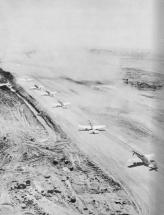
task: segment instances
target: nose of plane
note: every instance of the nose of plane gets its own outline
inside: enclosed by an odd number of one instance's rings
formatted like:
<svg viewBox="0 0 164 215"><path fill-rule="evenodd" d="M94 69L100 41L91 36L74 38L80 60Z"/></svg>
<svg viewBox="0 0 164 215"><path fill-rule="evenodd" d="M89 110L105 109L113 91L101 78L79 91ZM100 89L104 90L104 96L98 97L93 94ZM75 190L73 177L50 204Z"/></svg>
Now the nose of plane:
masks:
<svg viewBox="0 0 164 215"><path fill-rule="evenodd" d="M158 169L157 163L155 161L151 161L150 165L149 163L149 168L152 169Z"/></svg>

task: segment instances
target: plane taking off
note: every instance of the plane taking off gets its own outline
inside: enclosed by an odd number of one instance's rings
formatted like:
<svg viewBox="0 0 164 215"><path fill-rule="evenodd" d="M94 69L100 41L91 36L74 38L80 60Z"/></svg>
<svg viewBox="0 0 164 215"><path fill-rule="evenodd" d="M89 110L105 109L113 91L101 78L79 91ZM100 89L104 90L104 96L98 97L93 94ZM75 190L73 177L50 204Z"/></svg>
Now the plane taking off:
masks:
<svg viewBox="0 0 164 215"><path fill-rule="evenodd" d="M59 108L59 107L63 108L67 108L70 104L69 102L64 102L60 100L58 100L58 102L52 107L55 108Z"/></svg>
<svg viewBox="0 0 164 215"><path fill-rule="evenodd" d="M101 131L105 131L106 126L104 125L93 125L91 121L89 119L89 125L79 125L79 131L89 131L90 134L98 134L100 130Z"/></svg>
<svg viewBox="0 0 164 215"><path fill-rule="evenodd" d="M137 155L135 156L141 160L139 161L135 159L131 159L131 160L133 163L127 166L130 167L134 167L143 165L149 167L149 170L153 170L157 171L158 169L158 167L156 161L154 159L154 154L142 154L134 150L132 151L133 155Z"/></svg>
<svg viewBox="0 0 164 215"><path fill-rule="evenodd" d="M53 97L57 94L56 90L55 92L48 91L50 90L45 90L45 92L41 95L44 96L48 96Z"/></svg>

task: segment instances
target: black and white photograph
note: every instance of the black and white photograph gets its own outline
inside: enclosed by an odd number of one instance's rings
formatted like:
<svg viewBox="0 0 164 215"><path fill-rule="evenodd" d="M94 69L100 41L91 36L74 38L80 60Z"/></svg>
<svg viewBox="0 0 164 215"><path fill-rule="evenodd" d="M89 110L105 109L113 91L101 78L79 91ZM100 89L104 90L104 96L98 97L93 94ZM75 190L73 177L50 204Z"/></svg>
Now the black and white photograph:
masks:
<svg viewBox="0 0 164 215"><path fill-rule="evenodd" d="M164 3L159 0L0 0L0 215L164 215L164 83L164 55L162 51L164 47L164 34L162 37L162 10Z"/></svg>

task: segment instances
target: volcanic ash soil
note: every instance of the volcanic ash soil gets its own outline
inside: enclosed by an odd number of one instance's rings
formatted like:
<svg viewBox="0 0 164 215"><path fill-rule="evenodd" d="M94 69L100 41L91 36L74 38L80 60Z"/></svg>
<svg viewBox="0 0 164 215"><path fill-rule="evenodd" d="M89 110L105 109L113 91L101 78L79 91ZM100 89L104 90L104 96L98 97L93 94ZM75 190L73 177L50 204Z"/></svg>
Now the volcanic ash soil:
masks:
<svg viewBox="0 0 164 215"><path fill-rule="evenodd" d="M93 162L86 156L82 154L66 135L63 135L62 130L53 128L58 125L51 126L47 123L44 116L37 116L38 106L36 109L33 100L29 95L26 101L27 93L18 87L13 80L8 79L1 70L0 83L9 81L13 86L12 90L6 86L0 87L0 178L0 214L3 215L23 215L46 215L83 214L104 215L108 214L115 215L134 215L138 213L135 203L130 198L126 191L121 184L116 181L110 176L106 174Z"/></svg>

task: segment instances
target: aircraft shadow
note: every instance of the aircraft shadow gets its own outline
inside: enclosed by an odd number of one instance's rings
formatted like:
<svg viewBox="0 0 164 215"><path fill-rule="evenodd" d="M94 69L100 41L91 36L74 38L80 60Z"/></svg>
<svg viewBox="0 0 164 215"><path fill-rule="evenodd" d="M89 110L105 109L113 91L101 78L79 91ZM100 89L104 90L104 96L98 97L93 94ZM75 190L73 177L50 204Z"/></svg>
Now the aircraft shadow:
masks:
<svg viewBox="0 0 164 215"><path fill-rule="evenodd" d="M128 165L128 168L131 168L141 166L147 166L142 162L136 162L130 165Z"/></svg>
<svg viewBox="0 0 164 215"><path fill-rule="evenodd" d="M148 167L148 165L147 165L143 162L136 162L128 166L128 168L132 168L140 166L144 166ZM152 167L154 168L150 168L149 171L158 171L158 167Z"/></svg>
<svg viewBox="0 0 164 215"><path fill-rule="evenodd" d="M158 167L153 167L155 168L150 168L149 171L158 171Z"/></svg>

